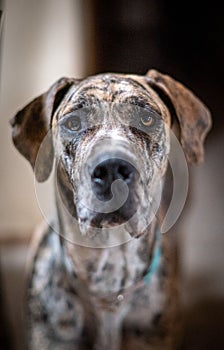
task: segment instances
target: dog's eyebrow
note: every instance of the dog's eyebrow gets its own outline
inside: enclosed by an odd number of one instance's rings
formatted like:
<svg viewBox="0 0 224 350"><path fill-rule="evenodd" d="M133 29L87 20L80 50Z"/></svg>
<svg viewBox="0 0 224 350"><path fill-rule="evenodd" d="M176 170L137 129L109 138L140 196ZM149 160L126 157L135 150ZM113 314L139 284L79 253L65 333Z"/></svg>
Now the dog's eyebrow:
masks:
<svg viewBox="0 0 224 350"><path fill-rule="evenodd" d="M154 104L153 105L147 100L142 96L141 97L139 96L131 95L133 96L128 96L122 100L122 103L129 104L131 104L137 106L141 108L148 109L152 111L153 110L160 116L161 116L161 112L158 107Z"/></svg>
<svg viewBox="0 0 224 350"><path fill-rule="evenodd" d="M94 92L98 91L105 92L106 90L105 88L98 86L95 84L91 84L91 85L84 87L80 87L80 89L74 91L70 96L68 100L69 103L74 97L74 95L78 93L78 94L82 96L83 94L83 96L88 92L90 91L88 90L93 90ZM94 93L90 94L89 92L88 96L93 96L95 99L96 97Z"/></svg>
<svg viewBox="0 0 224 350"><path fill-rule="evenodd" d="M61 114L60 118L68 114L68 113L72 113L84 108L93 108L93 104L96 108L96 106L100 105L100 99L98 98L94 95L88 95L88 97L84 97L80 96L71 103L73 104L69 106L65 106L65 108Z"/></svg>

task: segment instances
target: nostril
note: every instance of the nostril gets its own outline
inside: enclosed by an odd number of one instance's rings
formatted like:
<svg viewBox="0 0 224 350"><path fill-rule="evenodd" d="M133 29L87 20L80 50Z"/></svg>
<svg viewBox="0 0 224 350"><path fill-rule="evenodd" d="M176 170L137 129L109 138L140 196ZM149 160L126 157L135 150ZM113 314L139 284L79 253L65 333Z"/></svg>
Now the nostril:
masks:
<svg viewBox="0 0 224 350"><path fill-rule="evenodd" d="M105 167L97 167L94 171L93 177L96 178L104 179L106 178L108 174L107 175L107 171Z"/></svg>
<svg viewBox="0 0 224 350"><path fill-rule="evenodd" d="M120 165L118 168L117 172L118 178L119 178L125 181L130 180L132 176L133 172L130 166L128 166Z"/></svg>
<svg viewBox="0 0 224 350"><path fill-rule="evenodd" d="M96 184L103 185L107 180L108 179L108 175L109 175L107 167L100 165L98 165L95 169L92 175L92 179Z"/></svg>

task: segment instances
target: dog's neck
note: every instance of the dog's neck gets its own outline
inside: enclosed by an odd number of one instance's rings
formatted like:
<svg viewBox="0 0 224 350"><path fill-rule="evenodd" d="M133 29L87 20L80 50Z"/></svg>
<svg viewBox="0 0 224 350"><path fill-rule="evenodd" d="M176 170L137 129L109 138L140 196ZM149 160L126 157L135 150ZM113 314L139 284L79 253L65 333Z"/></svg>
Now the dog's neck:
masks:
<svg viewBox="0 0 224 350"><path fill-rule="evenodd" d="M58 203L59 230L61 237L61 241L62 249L66 252L65 256L70 257L65 260L66 269L83 281L94 294L97 293L105 294L110 293L116 293L123 289L133 286L145 277L146 280L149 279L152 272L149 268L154 260L152 268L153 272L157 268L158 252L155 253L156 240L158 239L158 233L156 233L156 223L154 222L149 226L144 234L138 238L132 238L129 234L129 239L125 242L121 240L121 245L109 246L110 241L106 242L106 234L103 241L104 247L99 248L100 237L88 237L87 240L81 236L79 230L77 233L78 223L75 219L72 225L60 203ZM88 242L89 245L84 246L83 242ZM91 240L92 246L90 244Z"/></svg>

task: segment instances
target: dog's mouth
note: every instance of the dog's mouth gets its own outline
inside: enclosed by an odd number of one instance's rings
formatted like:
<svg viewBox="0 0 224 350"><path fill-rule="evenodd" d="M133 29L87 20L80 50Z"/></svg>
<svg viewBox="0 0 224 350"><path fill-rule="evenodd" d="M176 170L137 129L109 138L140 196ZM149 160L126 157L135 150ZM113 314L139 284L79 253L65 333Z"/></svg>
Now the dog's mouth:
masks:
<svg viewBox="0 0 224 350"><path fill-rule="evenodd" d="M113 232L119 232L113 229L117 229L121 232L125 232L131 237L137 237L144 233L151 221L149 211L153 214L153 210L151 205L150 200L144 200L145 195L143 193L141 198L137 195L137 191L132 190L129 193L128 197L126 201L121 207L114 211L109 213L105 213L92 211L77 203L77 214L79 225L80 230L82 235L91 237L111 233L113 236Z"/></svg>
<svg viewBox="0 0 224 350"><path fill-rule="evenodd" d="M152 194L144 174L146 174L143 163L139 157L135 156L135 153L120 143L116 143L116 148L111 142L109 146L107 140L106 151L103 143L97 143L97 147L89 153L87 157L80 162L81 167L76 169L74 180L70 185L69 197L67 192L63 201L70 198L68 205L71 216L76 218L81 236L90 237L108 235L108 232L112 234L117 233L124 232L131 236L140 236L151 222L151 218L154 212L152 204L153 201ZM72 207L76 208L71 212Z"/></svg>
<svg viewBox="0 0 224 350"><path fill-rule="evenodd" d="M138 209L139 205L138 200L133 197L137 196L133 194L135 193L129 192L128 197L123 205L116 210L111 212L100 212L100 208L96 211L88 211L88 215L86 217L82 212L87 208L83 208L79 204L77 208L77 212L79 219L80 223L85 224L83 223L88 222L88 225L92 227L103 228L108 228L116 226L121 225L129 221L136 213Z"/></svg>
<svg viewBox="0 0 224 350"><path fill-rule="evenodd" d="M58 181L60 198L64 208L66 208L64 217L67 217L68 231L74 232L74 226L77 236L69 235L70 239L74 239L82 244L95 244L99 245L106 244L114 245L125 242L133 237L138 237L142 235L150 224L155 215L156 211L153 206L153 200L152 196L150 197L148 188L141 181L141 179L137 173L135 180L130 181L128 184L120 179L116 179L113 183L109 191L106 185L105 198L99 190L100 189L89 191L83 185L77 186L75 192L66 180L66 177L62 170L59 173Z"/></svg>
<svg viewBox="0 0 224 350"><path fill-rule="evenodd" d="M101 235L107 228L107 232L113 232L113 228L123 228L130 236L139 236L147 226L147 221L150 216L148 213L152 209L149 195L147 187L140 176L139 171L130 163L120 158L109 158L101 162L95 167L91 174L91 191L85 191L81 186L78 190L78 197L76 201L77 215L79 222L81 233L85 235L93 235L92 232L96 232Z"/></svg>

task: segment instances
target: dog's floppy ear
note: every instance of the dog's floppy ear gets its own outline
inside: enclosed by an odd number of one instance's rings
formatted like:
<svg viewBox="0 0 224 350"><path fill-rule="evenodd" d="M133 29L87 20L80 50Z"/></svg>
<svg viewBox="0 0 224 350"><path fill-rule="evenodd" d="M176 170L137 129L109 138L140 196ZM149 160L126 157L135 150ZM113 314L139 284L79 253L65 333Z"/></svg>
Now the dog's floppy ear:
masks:
<svg viewBox="0 0 224 350"><path fill-rule="evenodd" d="M160 97L163 98L160 93L167 98L168 98L174 108L177 120L178 120L180 128L180 140L187 159L191 163L199 163L203 161L204 152L203 145L205 137L211 126L211 118L209 110L206 107L193 93L180 83L167 75L164 75L155 70L149 70L147 74L148 79L147 81L154 90L159 93Z"/></svg>
<svg viewBox="0 0 224 350"><path fill-rule="evenodd" d="M30 163L35 170L35 174L38 181L41 182L45 181L49 177L53 163L53 146L51 134L51 120L53 115L67 91L75 81L74 79L66 78L62 78L53 84L47 92L41 95L28 104L25 108L18 112L10 121L12 128L12 136L14 144L19 151ZM38 155L38 167L34 166ZM44 139L44 146L40 148L40 147ZM38 153L40 149L41 154Z"/></svg>

